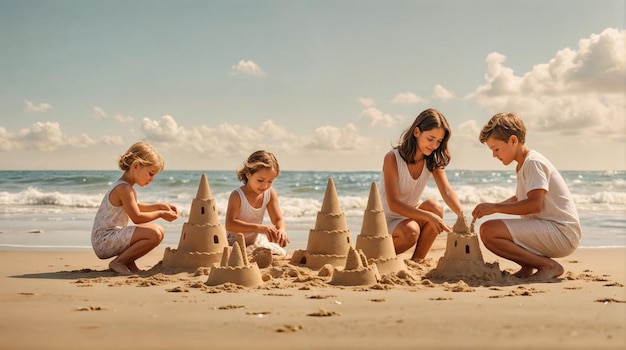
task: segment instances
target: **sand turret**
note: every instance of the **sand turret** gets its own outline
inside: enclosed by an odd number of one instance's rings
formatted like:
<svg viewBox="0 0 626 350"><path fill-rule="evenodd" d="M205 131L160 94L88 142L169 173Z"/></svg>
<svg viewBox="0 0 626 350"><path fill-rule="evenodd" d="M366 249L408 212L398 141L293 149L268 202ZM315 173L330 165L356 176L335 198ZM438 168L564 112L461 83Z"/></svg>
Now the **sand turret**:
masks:
<svg viewBox="0 0 626 350"><path fill-rule="evenodd" d="M225 247L222 254L222 258L219 265L216 264L211 268L208 279L205 284L210 286L214 286L226 283L232 283L247 287L257 287L263 283L262 277L257 263L250 263L247 257L243 236L240 232L237 239L234 243L232 249Z"/></svg>
<svg viewBox="0 0 626 350"><path fill-rule="evenodd" d="M310 230L306 250L296 250L292 256L291 263L298 265L305 265L312 269L317 269L326 264L330 264L337 267L344 266L349 249L352 245L351 233L347 226L345 213L341 211L333 179L329 177L324 197L321 210L318 212L314 228Z"/></svg>
<svg viewBox="0 0 626 350"><path fill-rule="evenodd" d="M438 262L437 267L426 274L426 278L437 280L460 280L475 279L492 280L501 276L501 272L498 267L497 263L491 265L485 264L480 248L478 237L474 231L474 223L468 226L465 216L459 216L453 228L453 232L448 233L445 253Z"/></svg>
<svg viewBox="0 0 626 350"><path fill-rule="evenodd" d="M376 264L379 273L383 275L391 273L395 273L406 268L404 261L398 258L395 251L391 235L389 235L385 216L376 182L372 182L367 205L365 210L360 234L356 238L356 249L362 251L367 258L369 264Z"/></svg>
<svg viewBox="0 0 626 350"><path fill-rule="evenodd" d="M162 262L163 267L191 270L195 270L199 267L206 267L211 266L215 263L220 262L224 247L228 247L226 232L224 227L220 225L215 200L212 196L208 180L204 173L201 178L195 198L192 201L188 221L183 226L179 242L178 249L166 248Z"/></svg>
<svg viewBox="0 0 626 350"><path fill-rule="evenodd" d="M366 255L361 251L357 251L354 247L350 247L346 261L345 267L342 269L335 268L332 275L331 280L328 284L335 285L351 286L362 285L369 285L377 283L380 277L376 264L369 264Z"/></svg>

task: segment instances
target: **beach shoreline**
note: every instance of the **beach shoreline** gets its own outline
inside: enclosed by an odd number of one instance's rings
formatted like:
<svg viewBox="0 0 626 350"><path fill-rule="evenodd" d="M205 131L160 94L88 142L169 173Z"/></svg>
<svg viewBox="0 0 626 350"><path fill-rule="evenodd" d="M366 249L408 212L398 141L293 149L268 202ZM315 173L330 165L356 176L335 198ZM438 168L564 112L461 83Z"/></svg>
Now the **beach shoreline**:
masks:
<svg viewBox="0 0 626 350"><path fill-rule="evenodd" d="M522 281L509 285L468 285L462 282L432 282L422 279L413 284L378 284L374 286L339 287L320 282L317 273L268 281L258 288L208 287L206 274L183 273L116 276L107 270L108 260L100 260L90 251L0 251L0 277L3 287L0 293L2 341L0 349L69 349L142 348L161 349L184 348L335 349L414 348L447 349L467 348L500 349L538 348L543 349L622 349L626 343L626 248L580 248L567 258L557 259L565 268L565 273L554 283L529 283ZM163 258L164 247L160 246L138 261L139 268L151 269ZM445 250L445 238L440 235L428 257L426 266L434 267ZM497 262L503 271L515 271L516 265L495 256L483 249L484 262Z"/></svg>

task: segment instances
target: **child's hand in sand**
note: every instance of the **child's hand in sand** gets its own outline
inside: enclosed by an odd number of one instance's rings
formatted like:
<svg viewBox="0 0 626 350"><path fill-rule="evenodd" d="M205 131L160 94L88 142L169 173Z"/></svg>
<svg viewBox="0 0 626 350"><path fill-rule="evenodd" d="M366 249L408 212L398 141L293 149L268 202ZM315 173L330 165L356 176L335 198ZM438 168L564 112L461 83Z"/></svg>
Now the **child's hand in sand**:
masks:
<svg viewBox="0 0 626 350"><path fill-rule="evenodd" d="M279 235L277 243L282 247L285 247L290 241L285 231L283 230L279 230Z"/></svg>

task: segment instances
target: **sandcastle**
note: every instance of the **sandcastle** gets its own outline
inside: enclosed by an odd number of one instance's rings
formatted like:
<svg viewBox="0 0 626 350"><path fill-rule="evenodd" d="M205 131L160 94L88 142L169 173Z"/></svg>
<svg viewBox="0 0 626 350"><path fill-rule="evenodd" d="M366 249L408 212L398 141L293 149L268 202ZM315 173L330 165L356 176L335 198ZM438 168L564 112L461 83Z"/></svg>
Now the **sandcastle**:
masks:
<svg viewBox="0 0 626 350"><path fill-rule="evenodd" d="M376 264L379 273L383 275L391 273L396 273L407 268L403 260L398 258L395 251L391 235L389 235L385 216L376 182L372 182L367 205L365 210L360 234L356 237L356 249L362 251L367 258L368 264Z"/></svg>
<svg viewBox="0 0 626 350"><path fill-rule="evenodd" d="M318 212L314 228L310 230L306 250L297 250L292 254L291 263L295 265L304 265L311 269L318 269L327 264L337 267L344 267L349 249L352 245L351 233L347 225L345 213L341 211L333 179L329 177L326 189L321 210Z"/></svg>
<svg viewBox="0 0 626 350"><path fill-rule="evenodd" d="M216 208L216 202L211 193L208 180L205 174L203 174L200 181L197 193L191 204L188 221L183 224L182 232L180 238L178 249L174 249L166 248L162 262L162 267L171 268L194 270L200 267L207 267L219 262L221 260L224 248L228 246L227 238L225 228L220 225L218 215Z"/></svg>
<svg viewBox="0 0 626 350"><path fill-rule="evenodd" d="M350 246L346 260L345 268L341 269L335 268L332 275L331 280L328 284L335 285L351 286L362 285L368 285L375 284L381 278L376 264L368 264L368 261L363 251L357 251L354 247Z"/></svg>
<svg viewBox="0 0 626 350"><path fill-rule="evenodd" d="M243 234L238 233L232 248L224 247L220 264L214 264L210 271L208 279L205 284L210 286L214 286L226 283L232 283L246 287L255 287L261 285L263 281L258 265L255 263L250 263L247 256Z"/></svg>
<svg viewBox="0 0 626 350"><path fill-rule="evenodd" d="M472 221L471 228L467 223L465 216L459 216L453 228L453 232L448 233L445 253L438 262L437 267L426 274L426 278L436 280L459 280L471 278L475 278L489 280L494 280L502 275L497 263L493 264L485 264L480 248L478 237L474 231L474 224Z"/></svg>

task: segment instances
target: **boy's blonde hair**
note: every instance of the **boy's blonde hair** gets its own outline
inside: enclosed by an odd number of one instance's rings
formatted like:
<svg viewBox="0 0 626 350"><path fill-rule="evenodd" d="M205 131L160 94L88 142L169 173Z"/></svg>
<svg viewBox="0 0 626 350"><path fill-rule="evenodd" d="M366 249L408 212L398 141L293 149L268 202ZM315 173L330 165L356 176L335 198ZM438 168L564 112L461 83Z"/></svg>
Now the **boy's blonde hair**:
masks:
<svg viewBox="0 0 626 350"><path fill-rule="evenodd" d="M159 168L159 172L163 170L164 166L164 161L160 154L149 144L145 142L136 142L123 154L118 157L118 167L123 171L127 171L131 167L134 162L138 162L140 166L155 166Z"/></svg>
<svg viewBox="0 0 626 350"><path fill-rule="evenodd" d="M238 179L244 183L244 184L248 182L248 177L251 176L258 171L264 169L271 169L277 172L277 177L280 173L280 168L276 158L272 153L263 150L259 150L251 154L248 158L246 162L244 162L243 167L236 172Z"/></svg>
<svg viewBox="0 0 626 350"><path fill-rule="evenodd" d="M510 136L515 135L521 144L525 143L526 128L522 120L514 113L499 113L494 115L482 129L479 138L480 142L484 144L490 136L491 137L505 142L509 141Z"/></svg>

